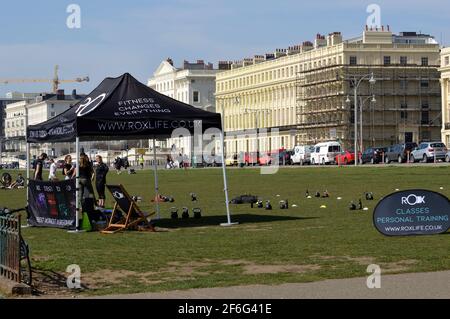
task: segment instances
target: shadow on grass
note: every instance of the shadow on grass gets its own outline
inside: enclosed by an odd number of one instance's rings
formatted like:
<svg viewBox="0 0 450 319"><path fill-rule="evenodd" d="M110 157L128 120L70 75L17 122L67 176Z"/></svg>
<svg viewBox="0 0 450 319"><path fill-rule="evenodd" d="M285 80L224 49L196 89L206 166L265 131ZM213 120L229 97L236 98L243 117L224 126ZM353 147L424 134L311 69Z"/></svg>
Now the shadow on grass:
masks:
<svg viewBox="0 0 450 319"><path fill-rule="evenodd" d="M203 216L198 219L192 218L192 216L187 219L177 218L179 219L171 219L167 218L158 220L154 220L154 224L158 227L171 228L194 227L217 226L222 223L227 223L227 217L223 215L218 216ZM262 223L281 221L303 220L310 219L314 219L319 217L296 217L288 216L268 215L246 214L234 214L230 217L232 222L238 222L239 224Z"/></svg>
<svg viewBox="0 0 450 319"><path fill-rule="evenodd" d="M33 291L33 295L39 296L41 295L56 294L68 291L67 284L67 277L59 273L49 270L43 270L33 269L33 281L32 285ZM81 285L81 289L87 289L88 287L82 284Z"/></svg>

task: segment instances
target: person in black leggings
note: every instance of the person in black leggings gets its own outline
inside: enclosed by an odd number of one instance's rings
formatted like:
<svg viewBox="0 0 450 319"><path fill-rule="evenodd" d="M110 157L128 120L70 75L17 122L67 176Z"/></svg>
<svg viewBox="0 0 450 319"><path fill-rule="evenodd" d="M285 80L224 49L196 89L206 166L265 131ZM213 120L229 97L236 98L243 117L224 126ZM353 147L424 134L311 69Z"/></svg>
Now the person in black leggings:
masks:
<svg viewBox="0 0 450 319"><path fill-rule="evenodd" d="M97 164L95 171L96 181L95 181L97 193L98 193L98 206L103 207L104 207L105 203L105 194L106 176L109 170L109 168L103 161L101 156L97 154L96 158Z"/></svg>

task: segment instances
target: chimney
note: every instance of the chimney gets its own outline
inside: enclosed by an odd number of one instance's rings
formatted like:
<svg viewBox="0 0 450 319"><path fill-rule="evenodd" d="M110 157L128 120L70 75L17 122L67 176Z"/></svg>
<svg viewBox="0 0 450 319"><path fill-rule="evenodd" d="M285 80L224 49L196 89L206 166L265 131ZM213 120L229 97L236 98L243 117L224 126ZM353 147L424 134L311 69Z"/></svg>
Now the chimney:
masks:
<svg viewBox="0 0 450 319"><path fill-rule="evenodd" d="M64 89L58 89L56 93L57 97L57 100L64 100L65 98L65 94Z"/></svg>
<svg viewBox="0 0 450 319"><path fill-rule="evenodd" d="M287 55L289 55L296 54L301 52L301 46L299 45L295 45L293 46L289 46L287 50Z"/></svg>
<svg viewBox="0 0 450 319"><path fill-rule="evenodd" d="M233 64L229 61L219 61L218 66L219 70L230 70L231 68L231 64Z"/></svg>
<svg viewBox="0 0 450 319"><path fill-rule="evenodd" d="M231 68L232 70L235 69L242 67L243 63L242 59L241 61L235 61L231 64Z"/></svg>
<svg viewBox="0 0 450 319"><path fill-rule="evenodd" d="M316 36L316 38L314 44L314 48L317 48L322 47L327 45L327 40L326 42L325 36L322 35L318 33Z"/></svg>
<svg viewBox="0 0 450 319"><path fill-rule="evenodd" d="M266 61L275 59L275 54L271 53L266 53L265 55L265 59Z"/></svg>
<svg viewBox="0 0 450 319"><path fill-rule="evenodd" d="M330 42L331 43L329 44L333 46L343 42L342 34L339 32L332 32L334 33L330 33L328 38Z"/></svg>
<svg viewBox="0 0 450 319"><path fill-rule="evenodd" d="M279 58L283 56L286 56L286 49L276 49L275 52L275 59Z"/></svg>
<svg viewBox="0 0 450 319"><path fill-rule="evenodd" d="M253 65L254 64L260 63L264 61L264 55L254 55L253 61Z"/></svg>
<svg viewBox="0 0 450 319"><path fill-rule="evenodd" d="M302 52L304 52L309 51L313 49L313 43L309 41L304 41L302 44L301 48Z"/></svg>
<svg viewBox="0 0 450 319"><path fill-rule="evenodd" d="M246 66L252 65L253 63L253 59L251 58L244 58L243 60L243 64L244 68Z"/></svg>

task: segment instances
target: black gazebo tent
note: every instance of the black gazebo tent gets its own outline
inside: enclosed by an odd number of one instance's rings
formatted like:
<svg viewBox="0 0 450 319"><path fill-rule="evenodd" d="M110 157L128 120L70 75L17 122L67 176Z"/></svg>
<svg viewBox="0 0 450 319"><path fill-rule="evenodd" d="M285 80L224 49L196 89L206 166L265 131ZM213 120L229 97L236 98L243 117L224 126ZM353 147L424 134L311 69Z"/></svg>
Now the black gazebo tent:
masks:
<svg viewBox="0 0 450 319"><path fill-rule="evenodd" d="M117 78L106 78L84 99L66 111L47 121L36 125L27 126L27 146L32 143L61 142L76 142L77 164L79 159L79 141L153 138L153 154L156 159L155 142L155 137L170 137L173 131L177 129L184 129L184 132L202 134L208 129L220 130L222 152L222 164L228 225L231 224L228 200L228 195L224 155L222 126L220 114L204 111L161 94L141 83L127 73ZM79 215L78 171L79 165L77 165L76 194L77 227ZM155 169L155 191L158 196L158 187L156 161L154 161ZM29 151L27 147L27 163L29 163ZM29 179L29 165L27 165L27 176ZM157 211L159 214L159 208L157 203Z"/></svg>

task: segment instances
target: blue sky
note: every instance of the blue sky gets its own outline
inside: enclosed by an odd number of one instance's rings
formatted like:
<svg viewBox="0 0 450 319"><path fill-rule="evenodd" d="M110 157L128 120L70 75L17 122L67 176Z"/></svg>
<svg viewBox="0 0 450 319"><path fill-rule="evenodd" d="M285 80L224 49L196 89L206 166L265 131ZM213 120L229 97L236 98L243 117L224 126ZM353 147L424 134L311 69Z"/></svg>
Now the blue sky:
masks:
<svg viewBox="0 0 450 319"><path fill-rule="evenodd" d="M51 78L54 64L60 64L60 77L65 79L89 75L91 83L62 85L68 91L75 87L79 92L88 93L105 77L129 72L141 81L145 83L163 59L171 57L178 67L184 59L192 61L202 59L216 64L218 60L236 60L256 54L261 54L313 39L316 33L327 34L334 31L341 31L346 39L362 33L368 14L365 10L369 4L375 3L381 7L381 21L383 25L389 24L394 32L407 31L420 31L434 35L438 41L445 45L450 44L450 2L442 0L400 0L394 1L334 0L318 0L305 2L290 0L267 1L263 0L130 0L124 1L108 0L71 0L5 1L1 4L0 31L0 78ZM50 91L50 84L0 84L0 96L9 91L35 92ZM70 29L66 26L67 6L73 3L81 6L81 29Z"/></svg>

